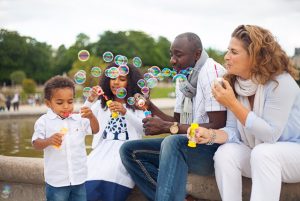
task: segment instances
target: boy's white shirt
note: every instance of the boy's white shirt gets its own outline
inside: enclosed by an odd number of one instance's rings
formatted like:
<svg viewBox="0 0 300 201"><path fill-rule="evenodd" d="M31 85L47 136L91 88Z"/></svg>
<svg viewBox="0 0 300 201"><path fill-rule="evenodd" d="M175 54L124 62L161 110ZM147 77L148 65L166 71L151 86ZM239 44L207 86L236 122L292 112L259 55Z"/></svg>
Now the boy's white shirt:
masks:
<svg viewBox="0 0 300 201"><path fill-rule="evenodd" d="M219 111L226 111L225 107L218 103L212 95L211 88L214 80L218 77L222 77L226 73L226 69L221 65L216 62L212 59L208 58L204 65L202 67L198 75L197 88L196 96L192 97L193 105L192 103L193 118L193 122L198 123L209 123L209 118L206 112ZM182 113L182 103L184 98L184 94L180 90L177 84L175 90L176 95L176 99L175 103L174 112L178 113ZM216 64L216 69L214 68Z"/></svg>
<svg viewBox="0 0 300 201"><path fill-rule="evenodd" d="M46 183L52 186L57 187L82 184L86 181L87 173L87 164L86 166L87 157L85 143L85 136L92 133L89 120L80 116L80 114L72 114L67 118L63 119L56 114L50 109L48 109L47 113L41 116L36 122L34 128L34 133L32 137L32 142L38 138L45 139L60 131L63 127L67 127L68 131L64 136L61 147L57 149L52 146L49 146L44 149L44 174Z"/></svg>

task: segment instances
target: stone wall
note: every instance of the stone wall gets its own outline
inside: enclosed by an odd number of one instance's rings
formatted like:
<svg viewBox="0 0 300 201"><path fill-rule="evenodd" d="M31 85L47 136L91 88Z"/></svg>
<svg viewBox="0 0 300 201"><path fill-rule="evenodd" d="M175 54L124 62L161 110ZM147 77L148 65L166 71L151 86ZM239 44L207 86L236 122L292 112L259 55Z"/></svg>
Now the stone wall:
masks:
<svg viewBox="0 0 300 201"><path fill-rule="evenodd" d="M9 201L45 201L44 187L43 164L43 159L39 158L20 157L0 156L0 200ZM188 193L200 199L209 200L221 200L214 177L206 177L190 174L186 185ZM283 184L281 196L281 201L300 201L300 183L295 184ZM243 177L243 200L249 200L251 187L251 180ZM146 201L146 199L136 187L127 201Z"/></svg>

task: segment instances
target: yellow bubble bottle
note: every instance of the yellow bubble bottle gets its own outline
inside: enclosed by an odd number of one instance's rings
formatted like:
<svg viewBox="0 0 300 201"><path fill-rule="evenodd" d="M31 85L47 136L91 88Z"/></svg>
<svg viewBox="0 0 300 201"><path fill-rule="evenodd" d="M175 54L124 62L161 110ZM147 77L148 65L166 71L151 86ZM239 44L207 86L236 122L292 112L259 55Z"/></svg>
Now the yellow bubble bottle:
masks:
<svg viewBox="0 0 300 201"><path fill-rule="evenodd" d="M190 133L187 135L190 135L190 140L188 142L188 146L194 148L196 147L195 132L196 129L200 127L199 126L197 123L192 123L190 127Z"/></svg>
<svg viewBox="0 0 300 201"><path fill-rule="evenodd" d="M117 118L118 116L118 112L112 112L112 118ZM106 103L107 107L108 106L112 103L112 100L108 100Z"/></svg>
<svg viewBox="0 0 300 201"><path fill-rule="evenodd" d="M68 132L68 128L64 127L62 128L61 128L59 132L62 136L62 139L67 132ZM60 146L53 145L54 148L56 149L60 149L61 148L61 144Z"/></svg>

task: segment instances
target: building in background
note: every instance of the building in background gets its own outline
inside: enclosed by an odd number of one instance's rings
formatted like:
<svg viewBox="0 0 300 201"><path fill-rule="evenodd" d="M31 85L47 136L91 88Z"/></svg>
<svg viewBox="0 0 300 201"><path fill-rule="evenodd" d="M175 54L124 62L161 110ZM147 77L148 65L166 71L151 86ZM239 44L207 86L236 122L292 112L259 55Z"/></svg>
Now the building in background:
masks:
<svg viewBox="0 0 300 201"><path fill-rule="evenodd" d="M292 60L297 68L300 69L300 48L295 48L295 52L293 58L292 56Z"/></svg>

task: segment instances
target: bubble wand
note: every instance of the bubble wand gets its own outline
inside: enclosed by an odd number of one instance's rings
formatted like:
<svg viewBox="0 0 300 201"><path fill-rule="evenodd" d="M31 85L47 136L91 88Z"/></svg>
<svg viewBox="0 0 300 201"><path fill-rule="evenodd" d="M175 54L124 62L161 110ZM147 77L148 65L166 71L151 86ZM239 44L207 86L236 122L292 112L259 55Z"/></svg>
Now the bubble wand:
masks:
<svg viewBox="0 0 300 201"><path fill-rule="evenodd" d="M141 107L144 112L146 118L148 117L152 117L152 115L151 111L147 110L145 106L146 101L145 100L143 96L141 94L137 99L137 103L139 107Z"/></svg>

